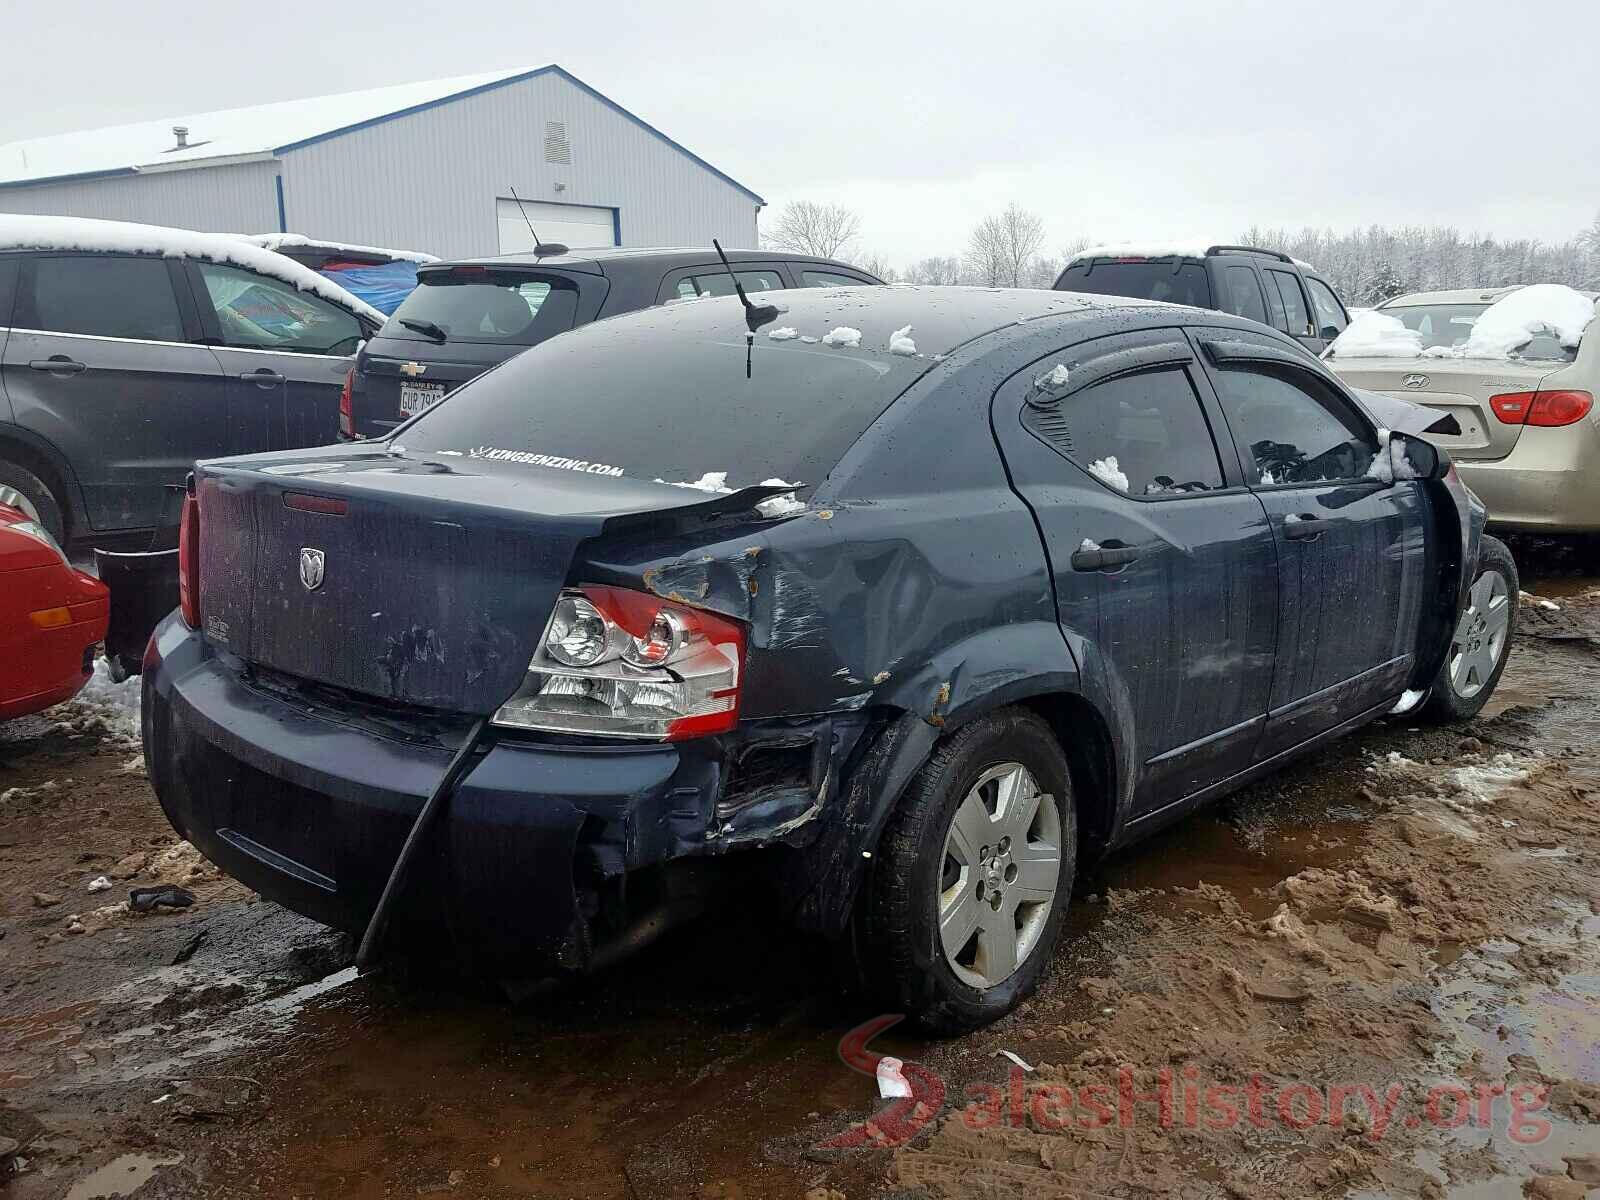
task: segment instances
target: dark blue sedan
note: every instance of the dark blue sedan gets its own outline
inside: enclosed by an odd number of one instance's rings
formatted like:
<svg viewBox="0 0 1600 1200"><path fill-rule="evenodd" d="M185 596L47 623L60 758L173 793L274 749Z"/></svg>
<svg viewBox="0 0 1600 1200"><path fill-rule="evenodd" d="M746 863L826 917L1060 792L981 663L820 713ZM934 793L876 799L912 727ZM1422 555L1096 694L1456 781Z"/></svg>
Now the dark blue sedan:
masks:
<svg viewBox="0 0 1600 1200"><path fill-rule="evenodd" d="M855 944L887 995L933 1030L966 1029L1004 1014L1034 987L1053 953L1079 862L1145 835L1302 753L1397 709L1462 720L1484 704L1500 676L1513 628L1517 570L1443 453L1413 435L1434 416L1393 402L1379 417L1289 337L1217 312L1061 292L866 288L786 292L759 306L731 297L657 308L574 330L515 357L377 442L200 463L184 515L183 606L158 629L145 658L145 752L159 798L177 829L235 877L301 913L366 934L364 956L389 943L439 943L501 976L594 968L685 916L751 904Z"/></svg>

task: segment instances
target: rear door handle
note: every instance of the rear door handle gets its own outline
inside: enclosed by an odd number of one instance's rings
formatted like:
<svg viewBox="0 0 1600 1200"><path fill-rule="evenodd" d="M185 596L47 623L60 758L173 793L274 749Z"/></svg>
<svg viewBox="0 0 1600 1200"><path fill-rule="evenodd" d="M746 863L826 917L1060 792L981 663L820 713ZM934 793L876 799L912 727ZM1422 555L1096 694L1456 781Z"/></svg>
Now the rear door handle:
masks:
<svg viewBox="0 0 1600 1200"><path fill-rule="evenodd" d="M28 364L31 369L42 371L46 371L57 374L75 374L84 372L87 368L85 363L71 359L63 355L59 355L44 359L30 360Z"/></svg>
<svg viewBox="0 0 1600 1200"><path fill-rule="evenodd" d="M1140 555L1138 548L1122 546L1109 546L1091 550L1081 548L1072 554L1070 562L1073 569L1079 571L1094 571L1127 565L1138 559Z"/></svg>
<svg viewBox="0 0 1600 1200"><path fill-rule="evenodd" d="M1333 523L1329 520L1304 515L1286 519L1284 523L1285 537L1290 540L1315 540L1332 527Z"/></svg>
<svg viewBox="0 0 1600 1200"><path fill-rule="evenodd" d="M263 369L255 371L242 372L239 377L242 381L253 382L264 388L277 386L285 382L285 378L282 374L269 370Z"/></svg>

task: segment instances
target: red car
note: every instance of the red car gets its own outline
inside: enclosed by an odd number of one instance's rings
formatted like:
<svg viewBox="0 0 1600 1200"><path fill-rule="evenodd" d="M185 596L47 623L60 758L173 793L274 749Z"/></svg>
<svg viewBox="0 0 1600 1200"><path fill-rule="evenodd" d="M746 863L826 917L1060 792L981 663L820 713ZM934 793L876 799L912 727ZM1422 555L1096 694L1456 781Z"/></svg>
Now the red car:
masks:
<svg viewBox="0 0 1600 1200"><path fill-rule="evenodd" d="M109 614L109 592L99 580L72 567L61 549L40 524L19 509L0 503L0 721L34 712L74 697L91 676L95 647L105 636Z"/></svg>

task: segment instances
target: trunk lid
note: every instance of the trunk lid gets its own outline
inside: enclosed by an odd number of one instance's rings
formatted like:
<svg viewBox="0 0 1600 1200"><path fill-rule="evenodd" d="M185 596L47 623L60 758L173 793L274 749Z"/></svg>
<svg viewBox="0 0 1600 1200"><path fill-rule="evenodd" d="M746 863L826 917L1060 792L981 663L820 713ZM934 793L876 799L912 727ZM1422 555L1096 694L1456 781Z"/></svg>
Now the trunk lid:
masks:
<svg viewBox="0 0 1600 1200"><path fill-rule="evenodd" d="M439 346L378 336L370 341L359 357L352 398L355 433L361 437L383 437L406 419L439 401L460 385L520 352L525 347L478 343L447 344Z"/></svg>
<svg viewBox="0 0 1600 1200"><path fill-rule="evenodd" d="M201 512L200 609L203 632L212 643L261 667L394 702L482 714L491 713L518 688L581 543L605 530L609 523L638 513L697 519L726 510L743 510L779 489L758 487L719 497L634 480L504 463L428 459L350 447L331 447L262 459L199 463L195 477Z"/></svg>
<svg viewBox="0 0 1600 1200"><path fill-rule="evenodd" d="M1461 430L1459 435L1428 433L1427 438L1447 450L1452 458L1463 461L1500 459L1511 453L1524 426L1503 423L1491 412L1489 398L1500 393L1537 390L1544 378L1565 363L1529 363L1487 359L1375 358L1335 358L1327 363L1348 384L1427 407L1442 414L1454 416Z"/></svg>

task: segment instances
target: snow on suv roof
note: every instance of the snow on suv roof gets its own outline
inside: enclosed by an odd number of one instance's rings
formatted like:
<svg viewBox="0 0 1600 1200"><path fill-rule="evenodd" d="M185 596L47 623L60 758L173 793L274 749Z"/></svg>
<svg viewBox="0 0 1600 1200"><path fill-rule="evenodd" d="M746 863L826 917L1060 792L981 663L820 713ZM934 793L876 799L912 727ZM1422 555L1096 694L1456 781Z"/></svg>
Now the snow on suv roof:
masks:
<svg viewBox="0 0 1600 1200"><path fill-rule="evenodd" d="M316 295L381 325L387 316L328 279L289 258L232 235L207 233L127 222L85 218L11 214L0 214L0 250L57 250L158 255L171 258L184 257L237 266L285 282L300 291Z"/></svg>
<svg viewBox="0 0 1600 1200"><path fill-rule="evenodd" d="M1269 249L1219 243L1208 240L1184 241L1185 240L1112 243L1084 248L1071 255L1066 265L1089 259L1129 257L1134 258L1158 258L1173 257L1203 259L1213 254L1257 254L1290 261L1302 269L1315 272L1316 268L1310 264Z"/></svg>

